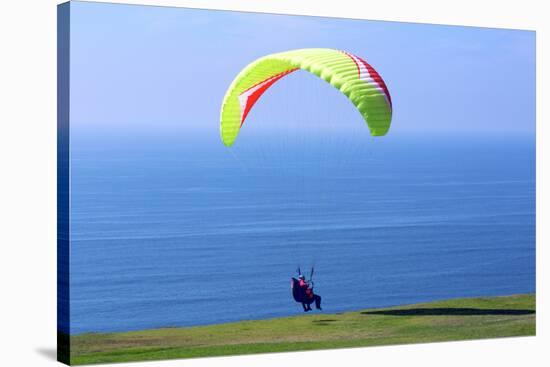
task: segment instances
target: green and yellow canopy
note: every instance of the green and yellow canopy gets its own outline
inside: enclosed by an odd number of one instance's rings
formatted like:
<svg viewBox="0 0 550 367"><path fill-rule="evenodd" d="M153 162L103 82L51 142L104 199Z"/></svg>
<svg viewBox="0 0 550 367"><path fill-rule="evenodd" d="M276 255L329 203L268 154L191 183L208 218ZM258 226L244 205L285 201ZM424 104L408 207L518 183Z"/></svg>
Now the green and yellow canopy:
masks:
<svg viewBox="0 0 550 367"><path fill-rule="evenodd" d="M220 132L223 143L227 146L232 146L250 110L266 90L277 81L286 75L299 69L307 71L321 78L345 94L362 115L373 136L381 136L386 134L390 126L392 114L392 105L390 95L385 83L373 67L359 57L347 52L333 49L299 49L268 55L258 59L247 66L238 74L229 87L224 98L220 115Z"/></svg>

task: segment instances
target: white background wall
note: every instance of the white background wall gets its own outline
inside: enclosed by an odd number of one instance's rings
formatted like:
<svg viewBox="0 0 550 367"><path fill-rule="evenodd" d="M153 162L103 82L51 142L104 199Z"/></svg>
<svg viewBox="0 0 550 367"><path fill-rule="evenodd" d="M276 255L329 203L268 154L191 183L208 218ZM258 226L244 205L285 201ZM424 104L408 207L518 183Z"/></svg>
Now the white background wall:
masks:
<svg viewBox="0 0 550 367"><path fill-rule="evenodd" d="M0 366L40 366L55 365L56 332L56 0L13 0L0 2ZM550 33L546 1L526 0L507 1L477 0L444 1L438 0L385 0L381 1L325 0L138 1L118 1L121 2L281 13L362 18L369 19L527 29L537 30L537 295L537 337L368 348L313 352L289 353L144 363L139 366L312 366L354 365L389 366L544 366L550 363L550 331L549 270L543 264L550 264L548 245L550 237L549 194L550 140L548 124L549 84L548 76Z"/></svg>

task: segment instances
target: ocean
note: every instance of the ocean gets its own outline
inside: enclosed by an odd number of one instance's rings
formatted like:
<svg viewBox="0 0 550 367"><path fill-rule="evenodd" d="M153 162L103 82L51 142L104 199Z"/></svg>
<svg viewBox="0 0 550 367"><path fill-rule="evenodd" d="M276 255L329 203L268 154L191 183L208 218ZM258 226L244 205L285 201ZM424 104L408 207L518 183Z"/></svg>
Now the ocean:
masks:
<svg viewBox="0 0 550 367"><path fill-rule="evenodd" d="M71 142L71 334L120 331L200 325L302 314L301 306L291 299L290 280L299 265L308 276L314 264L315 291L323 297L323 312L331 313L460 297L504 295L535 292L535 142L533 136L424 136L417 134L363 140L359 137L348 137L345 143L289 141L277 145L244 139L233 148L224 148L217 137L196 139L176 134L101 136L77 135Z"/></svg>

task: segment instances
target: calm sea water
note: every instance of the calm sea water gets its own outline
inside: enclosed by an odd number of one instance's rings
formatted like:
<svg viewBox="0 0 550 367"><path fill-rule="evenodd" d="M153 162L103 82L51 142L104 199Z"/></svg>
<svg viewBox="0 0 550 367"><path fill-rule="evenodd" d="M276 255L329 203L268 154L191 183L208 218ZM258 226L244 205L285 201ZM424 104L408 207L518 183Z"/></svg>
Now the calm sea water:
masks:
<svg viewBox="0 0 550 367"><path fill-rule="evenodd" d="M325 313L460 297L502 295L535 291L535 149L533 137L487 138L404 137L340 145L289 143L281 147L242 144L229 152L216 138L200 143L192 139L156 136L137 138L126 137L85 139L72 143L72 168L71 333L118 331L174 326L185 326L292 315L303 312L290 296L289 281L298 264L305 270L314 263L316 291L322 295Z"/></svg>

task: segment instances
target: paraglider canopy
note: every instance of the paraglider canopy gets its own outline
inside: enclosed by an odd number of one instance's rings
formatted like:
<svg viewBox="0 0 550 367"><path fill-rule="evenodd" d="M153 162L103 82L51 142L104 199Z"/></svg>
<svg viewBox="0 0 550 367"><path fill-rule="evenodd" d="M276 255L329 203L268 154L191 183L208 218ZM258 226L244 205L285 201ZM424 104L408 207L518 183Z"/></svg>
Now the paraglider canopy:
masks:
<svg viewBox="0 0 550 367"><path fill-rule="evenodd" d="M333 49L313 48L294 50L268 55L258 59L247 66L236 76L227 91L222 104L220 115L220 132L223 143L228 147L233 144L251 109L268 88L283 77L299 69L307 71L321 78L345 94L361 114L368 126L373 136L381 136L386 134L390 126L392 114L392 107L391 96L385 83L376 70L363 59L348 52Z"/></svg>

